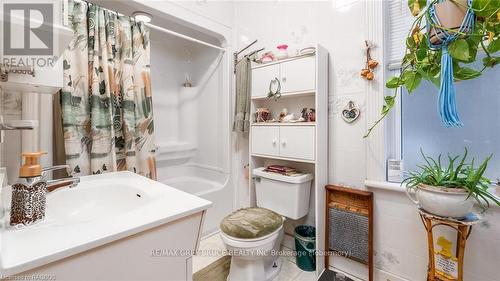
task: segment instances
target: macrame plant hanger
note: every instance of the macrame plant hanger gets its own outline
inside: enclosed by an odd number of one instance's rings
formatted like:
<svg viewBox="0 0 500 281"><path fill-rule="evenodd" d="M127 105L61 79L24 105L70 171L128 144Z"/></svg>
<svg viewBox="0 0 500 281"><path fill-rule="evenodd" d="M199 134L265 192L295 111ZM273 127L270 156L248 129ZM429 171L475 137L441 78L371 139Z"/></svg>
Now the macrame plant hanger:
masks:
<svg viewBox="0 0 500 281"><path fill-rule="evenodd" d="M472 0L467 0L467 11L465 16L459 29L451 31L443 28L436 13L435 5L429 7L427 16L428 30L429 32L433 27L435 30L435 35L438 39L438 42L432 43L429 35L428 38L429 46L435 50L442 49L440 85L438 103L438 109L441 120L446 127L462 127L463 125L457 112L455 91L453 71L453 60L448 49L448 45L455 40L461 35L467 34L473 31L474 27L475 17L472 8Z"/></svg>

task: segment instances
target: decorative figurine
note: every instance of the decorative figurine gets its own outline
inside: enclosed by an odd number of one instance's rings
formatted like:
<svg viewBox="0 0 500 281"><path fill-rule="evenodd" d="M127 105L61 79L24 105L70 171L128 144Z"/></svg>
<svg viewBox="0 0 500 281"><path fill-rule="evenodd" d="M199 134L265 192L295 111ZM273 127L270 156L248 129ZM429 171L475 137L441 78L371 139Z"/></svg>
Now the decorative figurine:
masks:
<svg viewBox="0 0 500 281"><path fill-rule="evenodd" d="M303 108L301 111L301 116L304 121L308 120L308 111L307 113L308 108Z"/></svg>
<svg viewBox="0 0 500 281"><path fill-rule="evenodd" d="M314 108L310 108L309 114L308 117L308 121L311 122L315 122L316 118L315 110Z"/></svg>
<svg viewBox="0 0 500 281"><path fill-rule="evenodd" d="M285 117L287 116L288 112L287 108L283 108L281 112L280 111L279 120L281 122L283 122Z"/></svg>

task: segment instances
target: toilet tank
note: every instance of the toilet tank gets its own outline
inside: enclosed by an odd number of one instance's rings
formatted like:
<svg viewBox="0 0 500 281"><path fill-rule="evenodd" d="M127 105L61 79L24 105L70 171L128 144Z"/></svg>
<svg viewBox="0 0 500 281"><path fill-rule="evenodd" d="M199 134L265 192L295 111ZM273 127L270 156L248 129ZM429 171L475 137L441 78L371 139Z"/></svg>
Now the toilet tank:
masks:
<svg viewBox="0 0 500 281"><path fill-rule="evenodd" d="M309 212L309 203L311 184L313 177L311 174L303 174L295 176L288 176L264 171L264 167L253 169L253 173L256 178L255 180L256 190L256 203L258 207L266 208L276 212L281 215L293 219L298 219L303 217Z"/></svg>

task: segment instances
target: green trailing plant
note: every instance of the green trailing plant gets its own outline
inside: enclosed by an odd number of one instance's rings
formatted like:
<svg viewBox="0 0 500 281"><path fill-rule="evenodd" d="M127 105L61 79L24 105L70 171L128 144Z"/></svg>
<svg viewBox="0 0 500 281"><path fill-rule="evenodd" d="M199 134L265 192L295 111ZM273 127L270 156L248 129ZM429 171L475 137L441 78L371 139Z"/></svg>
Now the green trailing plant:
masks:
<svg viewBox="0 0 500 281"><path fill-rule="evenodd" d="M490 205L489 200L500 206L500 201L488 191L491 182L488 178L484 177L484 173L487 167L489 161L493 155L489 156L476 168L474 157L469 164L467 161L468 152L466 148L463 155L453 156L448 155L448 165L442 164L442 156L440 155L435 159L429 156L425 155L421 148L420 150L424 163L417 166L419 171L410 171L408 176L401 184L406 184L406 188L414 190L420 185L428 185L443 189L453 188L460 189L464 189L469 193L468 198L473 197L480 207L484 210L488 209Z"/></svg>
<svg viewBox="0 0 500 281"><path fill-rule="evenodd" d="M397 97L403 87L411 94L420 84L424 80L431 81L438 89L440 85L441 57L441 50L434 50L429 47L428 40L428 35L425 31L433 27L445 28L441 26L426 26L427 20L423 20L428 16L428 8L439 0L430 1L426 6L426 0L408 0L408 5L415 19L406 39L406 49L404 57L402 58L401 73L388 79L386 83L386 87L394 90L394 94L385 96L380 118L371 126L364 137L368 136L372 131L388 114L394 106ZM500 20L500 0L473 0L472 8L476 16L474 28L471 34L462 34L454 41L449 44L448 49L453 59L454 70L453 75L455 81L471 80L477 78L486 70L494 67L500 63ZM477 60L479 49L485 54L482 60L482 66L479 70L469 66ZM461 5L457 0L449 0Z"/></svg>

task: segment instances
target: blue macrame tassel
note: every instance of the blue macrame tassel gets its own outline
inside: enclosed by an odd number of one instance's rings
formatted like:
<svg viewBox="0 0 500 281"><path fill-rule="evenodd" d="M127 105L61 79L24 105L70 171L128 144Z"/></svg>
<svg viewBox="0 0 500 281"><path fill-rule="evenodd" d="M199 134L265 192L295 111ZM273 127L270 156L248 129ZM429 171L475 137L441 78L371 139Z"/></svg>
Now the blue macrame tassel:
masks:
<svg viewBox="0 0 500 281"><path fill-rule="evenodd" d="M458 114L456 104L454 81L453 70L453 61L451 56L448 51L448 46L444 45L442 48L441 67L440 88L439 93L438 108L442 122L444 123L446 127L462 127L463 125Z"/></svg>
<svg viewBox="0 0 500 281"><path fill-rule="evenodd" d="M474 30L475 16L472 7L472 0L467 0L468 10L458 31L451 33L444 29L440 30L436 35L439 39L437 43L432 43L428 35L428 42L431 49L435 50L442 49L441 68L440 86L438 104L438 110L442 121L446 127L462 127L463 125L458 114L456 104L453 69L453 60L448 51L448 44L458 38L459 34L469 33ZM442 26L436 14L435 5L429 6L428 26Z"/></svg>

